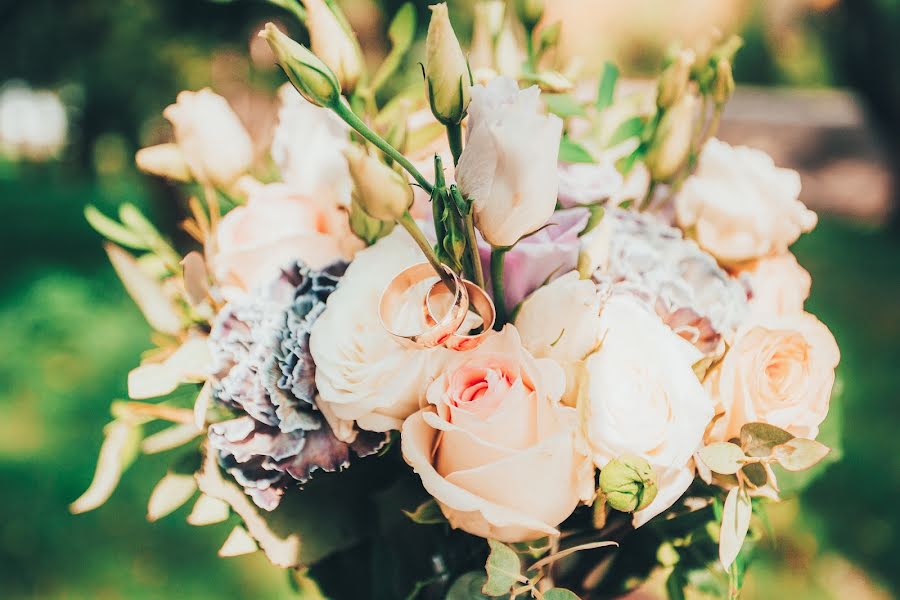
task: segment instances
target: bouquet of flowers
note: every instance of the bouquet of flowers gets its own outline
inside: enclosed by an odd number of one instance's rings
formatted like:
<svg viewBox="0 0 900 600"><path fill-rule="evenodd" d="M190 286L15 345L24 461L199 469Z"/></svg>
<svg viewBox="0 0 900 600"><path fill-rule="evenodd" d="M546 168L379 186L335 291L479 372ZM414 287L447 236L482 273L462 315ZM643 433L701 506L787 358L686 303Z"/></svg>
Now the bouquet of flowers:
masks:
<svg viewBox="0 0 900 600"><path fill-rule="evenodd" d="M476 7L472 49L462 51L444 4L432 5L420 85L405 90L394 85L415 36L416 11L404 5L389 27L392 50L374 74L367 72L357 40L340 9L331 0L282 1L309 31L310 50L269 23L261 33L291 83L280 90L279 120L266 166L255 165L250 137L225 100L208 89L183 93L163 112L174 128L174 142L142 149L136 157L140 169L184 184L190 195L184 229L198 244L184 255L132 206L124 203L117 221L89 207L86 217L103 236L111 263L152 327L154 347L128 376L129 400L113 402L94 481L71 510L83 513L108 499L121 474L139 453L171 452L171 467L149 496L148 518L157 520L193 500L188 522L197 526L228 521L233 526L219 553L228 557L259 550L289 574L304 598L597 598L621 595L657 573L673 599L690 586L721 595L736 596L766 507L830 451L817 437L828 410L839 353L830 331L803 307L812 281L787 248L817 220L799 200L800 179L757 149L730 146L714 137L723 107L733 92L732 60L741 40L713 36L704 48L674 50L655 85L629 89L610 64L594 82L577 82L577 66L557 60L560 25L544 23L542 1L480 2Z"/></svg>

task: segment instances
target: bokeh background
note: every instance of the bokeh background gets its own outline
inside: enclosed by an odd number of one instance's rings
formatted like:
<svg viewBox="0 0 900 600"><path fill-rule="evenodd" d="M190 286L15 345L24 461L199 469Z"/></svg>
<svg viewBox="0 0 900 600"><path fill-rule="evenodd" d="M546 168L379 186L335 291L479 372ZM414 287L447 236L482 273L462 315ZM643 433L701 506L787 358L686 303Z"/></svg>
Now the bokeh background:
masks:
<svg viewBox="0 0 900 600"><path fill-rule="evenodd" d="M289 598L286 577L259 556L222 560L215 556L228 528L190 528L183 509L153 525L144 520L149 492L165 470L165 456L144 457L127 473L111 501L99 511L74 517L66 509L90 481L110 400L125 395L125 376L149 344L148 328L119 285L81 211L88 202L108 212L124 200L140 206L182 243L176 224L184 204L174 188L136 173L132 160L136 148L163 140L169 133L159 113L181 89L210 85L227 97L262 145L273 121L273 90L282 80L253 38L262 23L274 18L302 37L286 12L260 1L148 0L0 1L0 426L0 596L7 598ZM891 598L900 588L899 431L900 419L900 222L898 204L900 145L900 0L553 0L550 13L564 21L565 53L581 56L588 72L611 58L632 78L653 74L670 42L702 37L713 27L742 34L746 42L734 68L740 87L721 132L725 139L765 147L780 164L799 169L804 179L803 201L820 212L821 225L793 248L815 280L809 308L831 327L842 349L839 410L843 413L843 458L800 496L771 510L775 537L766 541L747 581L746 598ZM382 51L383 30L400 0L346 0L341 3L374 58ZM470 2L449 0L462 37L468 33ZM428 2L416 2L422 24Z"/></svg>

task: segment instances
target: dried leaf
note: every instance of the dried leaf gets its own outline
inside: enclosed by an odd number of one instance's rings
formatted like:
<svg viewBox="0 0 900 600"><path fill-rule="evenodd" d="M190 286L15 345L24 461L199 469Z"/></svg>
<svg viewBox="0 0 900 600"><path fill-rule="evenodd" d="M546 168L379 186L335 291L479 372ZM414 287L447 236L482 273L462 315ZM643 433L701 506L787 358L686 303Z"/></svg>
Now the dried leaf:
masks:
<svg viewBox="0 0 900 600"><path fill-rule="evenodd" d="M101 506L111 495L119 482L121 474L133 461L137 454L141 436L140 425L131 421L117 419L107 425L104 429L104 440L101 446L93 479L87 490L76 500L70 506L70 511L75 514L86 512Z"/></svg>
<svg viewBox="0 0 900 600"><path fill-rule="evenodd" d="M194 306L199 305L205 301L208 295L209 290L208 285L208 275L205 261L201 253L196 251L192 251L185 256L181 262L183 269L183 279L186 293L190 302Z"/></svg>
<svg viewBox="0 0 900 600"><path fill-rule="evenodd" d="M175 352L159 363L145 363L130 372L128 376L128 384L129 396L134 399L146 399L165 395L174 391L179 384L202 381L206 379L210 362L210 354L206 336L195 335L188 338Z"/></svg>
<svg viewBox="0 0 900 600"><path fill-rule="evenodd" d="M718 442L706 446L700 449L698 453L702 461L713 472L725 475L731 475L736 473L743 465L746 457L742 449L735 444L727 442Z"/></svg>
<svg viewBox="0 0 900 600"><path fill-rule="evenodd" d="M248 533L245 529L239 526L235 526L218 552L219 557L234 557L252 553L259 549L255 541Z"/></svg>
<svg viewBox="0 0 900 600"><path fill-rule="evenodd" d="M747 455L751 457L766 457L770 456L773 448L794 438L794 436L788 432L775 426L759 422L754 422L743 425L740 432L740 442L741 446Z"/></svg>
<svg viewBox="0 0 900 600"><path fill-rule="evenodd" d="M749 463L742 467L741 472L754 487L758 488L766 485L768 481L768 473L764 466L760 463Z"/></svg>
<svg viewBox="0 0 900 600"><path fill-rule="evenodd" d="M196 492L197 486L194 476L172 473L168 473L159 481L153 490L149 499L147 519L152 522L166 516L186 503Z"/></svg>
<svg viewBox="0 0 900 600"><path fill-rule="evenodd" d="M830 451L828 447L814 440L799 438L795 438L773 448L772 454L781 466L789 471L801 471L810 468L826 457Z"/></svg>
<svg viewBox="0 0 900 600"><path fill-rule="evenodd" d="M228 518L230 511L228 504L221 500L202 493L194 505L191 512L187 518L187 522L194 526L206 526L224 521Z"/></svg>
<svg viewBox="0 0 900 600"><path fill-rule="evenodd" d="M748 532L752 507L750 497L739 488L735 487L730 490L725 500L720 533L719 552L720 561L727 571L739 553Z"/></svg>
<svg viewBox="0 0 900 600"><path fill-rule="evenodd" d="M146 454L154 454L162 452L184 445L199 436L201 432L192 424L179 424L162 430L144 439L141 445L142 452Z"/></svg>
<svg viewBox="0 0 900 600"><path fill-rule="evenodd" d="M401 511L413 521L419 524L439 524L446 523L447 521L438 504L433 498L424 502L413 511Z"/></svg>
<svg viewBox="0 0 900 600"><path fill-rule="evenodd" d="M182 319L170 298L166 296L160 283L141 270L135 258L115 244L107 243L104 247L115 271L121 280L128 293L144 315L147 321L155 330L174 336L182 330Z"/></svg>
<svg viewBox="0 0 900 600"><path fill-rule="evenodd" d="M482 589L483 593L490 596L496 596L508 593L513 586L522 578L520 559L514 550L502 543L495 540L487 540L490 548L490 553L485 566L487 579Z"/></svg>

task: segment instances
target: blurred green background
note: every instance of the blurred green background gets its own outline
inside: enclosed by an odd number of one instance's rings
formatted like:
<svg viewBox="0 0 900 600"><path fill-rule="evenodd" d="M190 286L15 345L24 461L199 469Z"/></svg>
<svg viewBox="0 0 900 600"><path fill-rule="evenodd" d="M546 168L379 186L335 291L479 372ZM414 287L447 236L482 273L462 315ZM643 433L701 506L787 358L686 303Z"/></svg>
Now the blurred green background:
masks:
<svg viewBox="0 0 900 600"><path fill-rule="evenodd" d="M125 395L125 376L149 344L149 330L115 278L81 212L87 202L108 210L125 200L137 203L181 243L176 225L184 203L173 188L134 172L133 151L167 135L159 113L181 89L211 85L229 98L250 129L262 140L271 121L272 91L282 81L251 41L262 23L274 17L290 24L287 14L264 2L180 0L82 0L68 3L36 0L0 3L0 243L3 257L0 299L0 596L7 598L288 598L287 578L259 556L222 560L215 554L228 532L228 527L191 528L184 522L185 508L153 525L144 520L149 492L165 471L166 456L144 457L127 473L109 504L92 513L72 517L66 508L89 484L111 399ZM900 420L900 308L900 237L894 216L900 111L900 1L822 0L769 2L694 0L684 3L681 22L659 17L681 3L644 0L607 13L590 13L606 2L559 2L576 24L598 31L596 47L573 47L593 64L612 56L628 74L640 75L655 67L668 40L715 25L738 31L748 40L735 72L740 83L850 88L867 114L865 135L879 139L890 202L873 220L823 214L820 226L793 248L815 281L808 308L832 328L843 352L839 375L843 387L844 457L798 498L771 511L777 539L767 541L747 580L747 598L890 598L900 587L900 510L900 456L896 434ZM371 0L347 0L343 5L365 45L379 53L385 19ZM449 2L464 33L469 2ZM859 198L851 193L839 213L850 214ZM379 5L389 15L401 2L386 0Z"/></svg>

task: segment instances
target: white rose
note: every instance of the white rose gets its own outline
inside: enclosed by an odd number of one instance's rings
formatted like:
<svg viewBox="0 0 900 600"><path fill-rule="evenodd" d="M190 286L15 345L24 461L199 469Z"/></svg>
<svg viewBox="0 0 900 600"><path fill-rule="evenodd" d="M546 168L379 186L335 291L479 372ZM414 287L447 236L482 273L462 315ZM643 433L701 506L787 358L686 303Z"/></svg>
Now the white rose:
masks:
<svg viewBox="0 0 900 600"><path fill-rule="evenodd" d="M799 174L795 171L776 167L770 156L759 150L746 147L734 147L712 138L704 146L696 173L688 178L675 200L676 218L679 226L695 238L701 247L726 265L774 254L782 254L802 233L813 230L818 218L798 198L801 186Z"/></svg>
<svg viewBox="0 0 900 600"><path fill-rule="evenodd" d="M283 180L302 194L320 196L327 193L337 205L349 206L352 182L344 152L348 144L348 128L331 110L313 104L302 97L291 84L285 84L278 90L281 104L271 149L273 159L279 168Z"/></svg>
<svg viewBox="0 0 900 600"><path fill-rule="evenodd" d="M701 444L704 432L713 415L712 403L693 371L692 364L701 357L698 350L674 333L659 318L636 300L625 296L613 296L606 303L601 314L602 343L599 350L586 360L588 395L587 436L593 450L595 464L602 469L610 460L627 453L647 459L656 474L659 492L653 502L634 516L634 526L639 526L671 506L686 490L693 478L692 456Z"/></svg>
<svg viewBox="0 0 900 600"><path fill-rule="evenodd" d="M226 189L248 170L253 160L253 145L248 133L225 99L206 88L197 92L182 91L178 95L175 103L168 106L162 113L173 125L176 142L194 177L199 181Z"/></svg>
<svg viewBox="0 0 900 600"><path fill-rule="evenodd" d="M750 285L749 305L753 316L798 314L803 312L804 304L810 293L812 281L809 273L801 267L792 253L788 252L782 255L764 258L742 267L736 274Z"/></svg>
<svg viewBox="0 0 900 600"><path fill-rule="evenodd" d="M511 246L523 236L543 226L552 215L556 205L558 186L557 161L563 122L556 116L540 114L538 87L520 90L514 80L499 76L486 86L473 86L471 93L466 146L462 154L456 173L456 179L463 194L474 201L475 222L485 239L494 246Z"/></svg>
<svg viewBox="0 0 900 600"><path fill-rule="evenodd" d="M423 261L422 253L403 229L397 227L391 234L356 255L336 289L330 296L325 310L315 323L311 331L310 348L316 367L316 383L319 395L318 405L328 419L338 437L346 441L353 436L351 424L355 421L361 429L376 431L399 429L404 419L419 408L419 401L441 362L440 358L447 350L440 348L429 350L404 348L389 335L380 323L378 308L381 295L394 276L407 267Z"/></svg>

